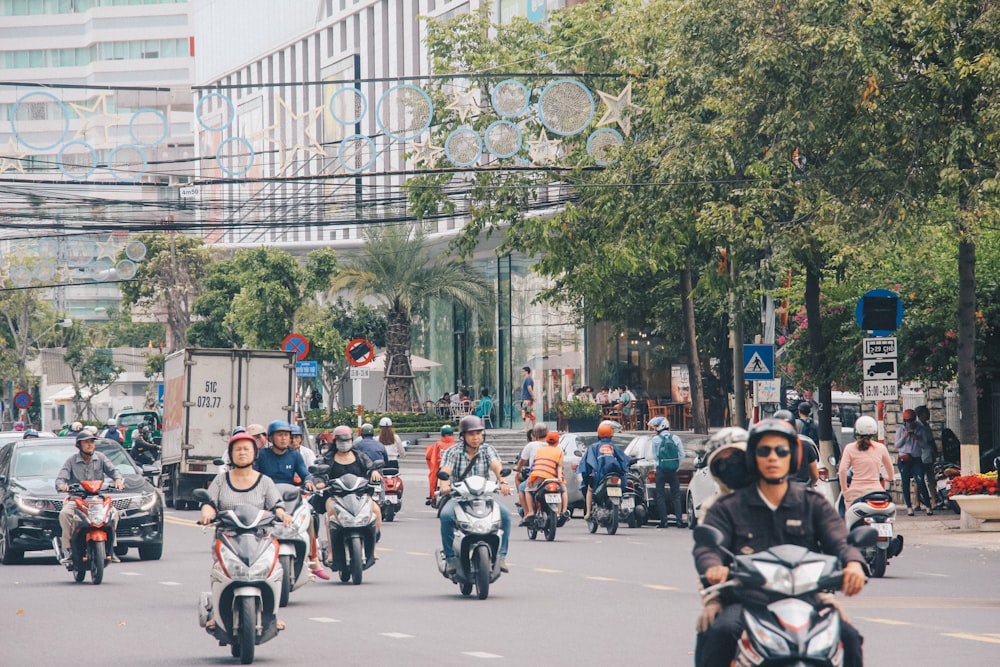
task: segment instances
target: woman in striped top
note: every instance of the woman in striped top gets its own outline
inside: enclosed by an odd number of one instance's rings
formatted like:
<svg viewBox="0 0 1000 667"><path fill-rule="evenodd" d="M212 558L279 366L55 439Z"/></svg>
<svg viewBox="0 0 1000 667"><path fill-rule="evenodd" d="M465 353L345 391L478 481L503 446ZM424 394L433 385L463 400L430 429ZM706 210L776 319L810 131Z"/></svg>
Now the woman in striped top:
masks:
<svg viewBox="0 0 1000 667"><path fill-rule="evenodd" d="M213 505L206 504L201 507L201 523L206 526L214 519L218 511L230 510L240 505L250 505L271 511L287 526L291 526L292 516L285 511L281 496L274 482L268 477L253 469L253 465L257 454L257 445L253 437L244 432L234 435L229 441L228 452L232 470L218 474L208 489Z"/></svg>

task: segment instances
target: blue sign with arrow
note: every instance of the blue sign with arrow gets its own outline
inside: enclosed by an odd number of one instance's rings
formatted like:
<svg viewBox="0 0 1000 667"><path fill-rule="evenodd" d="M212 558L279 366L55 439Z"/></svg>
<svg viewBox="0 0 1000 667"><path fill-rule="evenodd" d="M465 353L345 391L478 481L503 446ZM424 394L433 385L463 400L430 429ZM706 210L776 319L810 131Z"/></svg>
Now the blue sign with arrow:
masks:
<svg viewBox="0 0 1000 667"><path fill-rule="evenodd" d="M744 345L743 351L744 377L745 380L769 380L774 379L774 345Z"/></svg>

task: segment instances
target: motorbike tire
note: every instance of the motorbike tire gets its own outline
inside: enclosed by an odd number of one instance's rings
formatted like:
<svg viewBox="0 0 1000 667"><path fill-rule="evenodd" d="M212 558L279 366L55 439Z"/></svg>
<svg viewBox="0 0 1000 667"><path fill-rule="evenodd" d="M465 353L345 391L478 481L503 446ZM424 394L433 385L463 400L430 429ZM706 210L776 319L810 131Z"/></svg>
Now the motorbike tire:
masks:
<svg viewBox="0 0 1000 667"><path fill-rule="evenodd" d="M550 512L547 517L544 533L546 541L552 541L555 539L557 528L557 519L556 514Z"/></svg>
<svg viewBox="0 0 1000 667"><path fill-rule="evenodd" d="M94 585L99 585L103 580L106 555L106 542L95 541L90 543L89 551L90 553L90 568L91 580Z"/></svg>
<svg viewBox="0 0 1000 667"><path fill-rule="evenodd" d="M345 583L349 581L351 577L351 570L346 567L339 571L339 578L342 583Z"/></svg>
<svg viewBox="0 0 1000 667"><path fill-rule="evenodd" d="M395 508L391 505L387 505L383 512L383 518L382 516L384 522L393 522L395 515Z"/></svg>
<svg viewBox="0 0 1000 667"><path fill-rule="evenodd" d="M463 596L470 596L473 588L473 583L467 583L463 582L459 584L460 591Z"/></svg>
<svg viewBox="0 0 1000 667"><path fill-rule="evenodd" d="M959 505L956 501L949 499L948 504L951 510L956 514L961 514L961 509Z"/></svg>
<svg viewBox="0 0 1000 667"><path fill-rule="evenodd" d="M606 527L607 533L609 535L615 535L619 526L619 507L613 504L610 511L611 515L609 521Z"/></svg>
<svg viewBox="0 0 1000 667"><path fill-rule="evenodd" d="M879 548L877 548L871 565L872 577L879 578L883 577L886 571L887 563L887 550Z"/></svg>
<svg viewBox="0 0 1000 667"><path fill-rule="evenodd" d="M629 514L625 524L630 528L638 528L637 519L634 510Z"/></svg>
<svg viewBox="0 0 1000 667"><path fill-rule="evenodd" d="M534 518L527 524L526 528L529 541L530 540L535 540L538 533L538 529L535 523L534 524Z"/></svg>
<svg viewBox="0 0 1000 667"><path fill-rule="evenodd" d="M292 583L292 575L294 564L293 559L291 555L283 555L279 559L282 570L281 586L279 602L279 607L284 607L288 604Z"/></svg>
<svg viewBox="0 0 1000 667"><path fill-rule="evenodd" d="M598 526L597 520L592 515L590 519L587 520L588 531L592 534L596 533Z"/></svg>
<svg viewBox="0 0 1000 667"><path fill-rule="evenodd" d="M363 569L363 551L360 535L353 535L350 539L349 551L350 571L351 578L353 585L359 585L362 583Z"/></svg>
<svg viewBox="0 0 1000 667"><path fill-rule="evenodd" d="M82 565L82 563L76 563L77 566L73 573L74 580L78 583L82 583L84 581L87 571Z"/></svg>
<svg viewBox="0 0 1000 667"><path fill-rule="evenodd" d="M488 546L480 545L476 550L473 557L473 569L475 573L475 583L478 599L483 600L488 597L489 592L491 569L491 563Z"/></svg>
<svg viewBox="0 0 1000 667"><path fill-rule="evenodd" d="M0 512L0 563L5 565L18 564L23 558L24 552L15 548L10 537L9 532L6 528L7 522L5 516Z"/></svg>
<svg viewBox="0 0 1000 667"><path fill-rule="evenodd" d="M243 597L240 602L239 612L239 623L237 640L239 649L239 656L241 664L250 664L254 661L256 628L256 599L252 597Z"/></svg>
<svg viewBox="0 0 1000 667"><path fill-rule="evenodd" d="M687 511L686 509L688 527L692 530L698 525L697 513L694 509L693 497L690 491L687 496L686 505Z"/></svg>
<svg viewBox="0 0 1000 667"><path fill-rule="evenodd" d="M636 527L640 528L646 525L648 517L648 514L645 505L638 505L633 511L636 518Z"/></svg>

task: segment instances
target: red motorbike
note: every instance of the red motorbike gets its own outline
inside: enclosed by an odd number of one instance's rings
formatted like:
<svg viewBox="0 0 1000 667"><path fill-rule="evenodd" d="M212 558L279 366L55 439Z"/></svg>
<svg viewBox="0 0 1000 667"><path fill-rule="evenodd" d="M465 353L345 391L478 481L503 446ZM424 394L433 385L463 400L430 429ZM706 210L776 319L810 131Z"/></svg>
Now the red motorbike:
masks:
<svg viewBox="0 0 1000 667"><path fill-rule="evenodd" d="M70 540L73 559L65 565L72 574L76 582L82 582L89 570L93 584L97 585L102 582L106 563L110 553L109 543L113 543L114 519L116 511L112 497L106 494L101 494L104 482L100 480L88 480L70 486L69 495L64 502L74 502L77 522ZM54 537L53 544L58 558L61 562L65 556L62 552L60 537Z"/></svg>
<svg viewBox="0 0 1000 667"><path fill-rule="evenodd" d="M382 469L382 483L381 494L376 492L382 514L383 521L391 522L402 507L403 481L399 474L399 470L394 461Z"/></svg>

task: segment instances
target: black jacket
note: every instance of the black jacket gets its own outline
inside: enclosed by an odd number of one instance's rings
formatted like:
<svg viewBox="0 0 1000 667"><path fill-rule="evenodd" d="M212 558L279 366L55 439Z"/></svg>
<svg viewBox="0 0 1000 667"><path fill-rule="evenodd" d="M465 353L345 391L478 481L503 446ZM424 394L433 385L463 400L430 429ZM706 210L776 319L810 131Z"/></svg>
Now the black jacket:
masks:
<svg viewBox="0 0 1000 667"><path fill-rule="evenodd" d="M728 550L737 555L756 553L781 544L794 544L818 552L839 556L843 563L854 561L864 563L864 558L858 549L847 544L847 531L845 523L831 504L819 493L798 484L789 484L787 492L777 509L773 511L765 504L755 484L719 498L707 512L704 523L720 530L725 537L723 544ZM714 548L695 546L694 551L695 563L700 575L712 566L727 565L721 552Z"/></svg>

